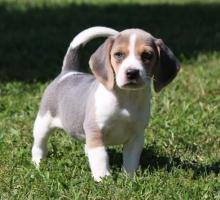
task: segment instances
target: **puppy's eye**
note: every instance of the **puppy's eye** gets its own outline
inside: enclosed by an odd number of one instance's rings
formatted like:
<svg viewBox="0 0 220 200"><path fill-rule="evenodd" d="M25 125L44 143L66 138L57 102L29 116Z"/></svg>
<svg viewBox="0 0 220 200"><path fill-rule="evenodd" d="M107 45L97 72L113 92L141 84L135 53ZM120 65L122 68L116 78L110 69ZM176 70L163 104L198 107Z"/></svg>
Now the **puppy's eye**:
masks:
<svg viewBox="0 0 220 200"><path fill-rule="evenodd" d="M144 62L151 61L153 57L153 53L151 52L143 52L141 56L142 61Z"/></svg>
<svg viewBox="0 0 220 200"><path fill-rule="evenodd" d="M114 55L115 58L119 61L123 60L125 58L125 54L121 52L116 52Z"/></svg>

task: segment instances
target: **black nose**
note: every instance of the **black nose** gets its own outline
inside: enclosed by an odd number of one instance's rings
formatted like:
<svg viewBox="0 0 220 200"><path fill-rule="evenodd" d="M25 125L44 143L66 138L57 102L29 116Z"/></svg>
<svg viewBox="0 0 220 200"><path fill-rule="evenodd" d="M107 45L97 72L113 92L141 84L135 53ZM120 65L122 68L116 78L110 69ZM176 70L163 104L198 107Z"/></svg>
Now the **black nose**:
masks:
<svg viewBox="0 0 220 200"><path fill-rule="evenodd" d="M139 74L139 70L137 69L129 69L126 71L126 75L129 80L136 79L138 78Z"/></svg>

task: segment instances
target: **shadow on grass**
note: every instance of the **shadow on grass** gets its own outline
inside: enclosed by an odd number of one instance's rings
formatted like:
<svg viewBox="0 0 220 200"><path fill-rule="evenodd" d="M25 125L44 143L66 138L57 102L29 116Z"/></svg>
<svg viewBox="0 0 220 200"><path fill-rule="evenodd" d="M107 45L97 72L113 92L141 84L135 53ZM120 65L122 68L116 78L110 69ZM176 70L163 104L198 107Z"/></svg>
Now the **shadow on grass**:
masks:
<svg viewBox="0 0 220 200"><path fill-rule="evenodd" d="M216 51L220 51L220 4L211 4L201 5L197 4L181 5L158 4L156 5L109 5L103 6L70 4L69 6L57 7L30 8L25 11L15 9L8 9L8 5L0 4L0 11L0 81L11 81L16 80L28 82L41 81L46 81L54 78L61 68L63 58L68 46L74 35L86 28L98 25L102 25L112 27L118 30L122 30L131 27L138 27L148 31L157 37L162 38L181 60L188 59L194 59L200 53L211 53ZM88 57L97 47L99 43L93 42L85 47L82 66L84 66L84 71L88 71Z"/></svg>
<svg viewBox="0 0 220 200"><path fill-rule="evenodd" d="M187 170L192 170L193 172L193 177L196 178L200 176L205 176L208 174L213 173L217 175L220 173L220 162L213 163L210 165L203 165L197 162L181 161L181 159L176 157L171 158L173 157L160 156L152 149L148 149L144 148L144 149L141 156L140 162L141 170L144 170L143 171L147 169L151 171L157 170L160 169L165 169L170 172L173 168L177 168ZM122 162L122 153L117 152L114 148L109 150L110 160L110 165L114 168L121 168Z"/></svg>

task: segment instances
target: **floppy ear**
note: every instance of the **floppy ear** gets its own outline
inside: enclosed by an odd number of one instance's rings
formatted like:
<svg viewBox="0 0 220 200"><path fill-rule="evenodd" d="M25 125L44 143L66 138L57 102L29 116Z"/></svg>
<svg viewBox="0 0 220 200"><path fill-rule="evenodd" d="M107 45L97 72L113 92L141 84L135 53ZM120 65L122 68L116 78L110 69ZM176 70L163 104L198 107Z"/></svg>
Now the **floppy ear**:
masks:
<svg viewBox="0 0 220 200"><path fill-rule="evenodd" d="M114 39L112 38L108 38L93 54L90 58L89 64L92 72L95 76L98 81L99 81L105 86L109 89L112 89L114 86L114 74L110 59L110 53Z"/></svg>
<svg viewBox="0 0 220 200"><path fill-rule="evenodd" d="M159 58L157 66L155 67L154 74L154 83L153 81L155 91L158 92L164 87L172 81L175 77L180 68L180 65L178 61L171 50L167 47L161 39L156 39L156 41L155 42L158 50Z"/></svg>

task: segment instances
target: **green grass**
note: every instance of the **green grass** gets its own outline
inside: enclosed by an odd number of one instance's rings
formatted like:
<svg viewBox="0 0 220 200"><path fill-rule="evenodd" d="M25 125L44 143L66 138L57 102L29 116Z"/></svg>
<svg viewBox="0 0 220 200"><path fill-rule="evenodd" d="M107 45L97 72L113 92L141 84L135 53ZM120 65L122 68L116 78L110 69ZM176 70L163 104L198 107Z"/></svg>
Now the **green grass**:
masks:
<svg viewBox="0 0 220 200"><path fill-rule="evenodd" d="M93 199L220 199L220 33L220 4L216 1L195 1L161 0L145 2L124 0L119 3L113 0L104 2L97 0L89 4L81 0L76 3L67 0L53 1L8 1L0 1L0 127L0 199ZM141 159L141 164L134 178L128 178L121 171L121 146L109 148L112 176L107 178L101 183L94 183L91 177L87 159L84 155L83 144L72 139L61 131L55 131L49 142L49 158L42 163L40 170L35 169L31 161L32 129L34 120L43 91L48 84L60 70L62 60L68 45L74 34L92 25L105 25L121 30L130 27L140 27L163 39L173 50L182 63L182 69L175 81L159 94L154 94L152 101L152 116L149 127L146 131L145 147ZM84 54L87 58L94 50L101 41L96 41L86 46ZM82 63L86 72L88 59L85 59Z"/></svg>

